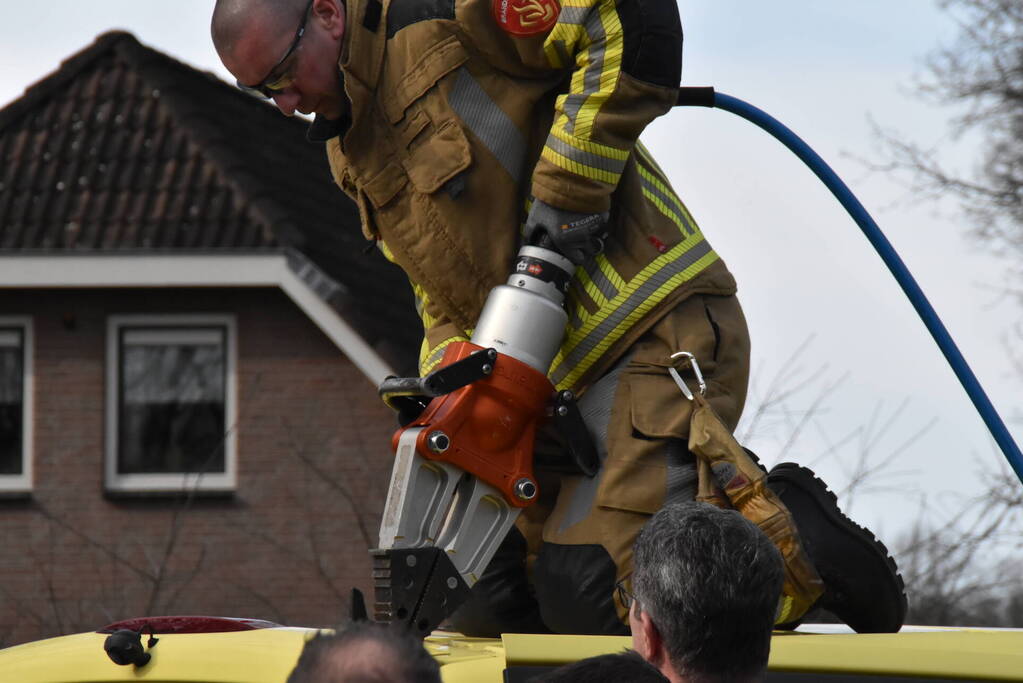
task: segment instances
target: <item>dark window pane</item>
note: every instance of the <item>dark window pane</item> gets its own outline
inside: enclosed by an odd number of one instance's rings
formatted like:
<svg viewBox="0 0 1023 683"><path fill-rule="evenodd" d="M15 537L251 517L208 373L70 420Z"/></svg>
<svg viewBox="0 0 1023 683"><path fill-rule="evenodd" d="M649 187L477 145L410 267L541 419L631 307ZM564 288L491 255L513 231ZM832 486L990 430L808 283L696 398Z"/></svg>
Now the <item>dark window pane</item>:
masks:
<svg viewBox="0 0 1023 683"><path fill-rule="evenodd" d="M23 470L22 444L23 410L23 380L24 366L22 341L23 337L20 330L0 330L0 474L22 474Z"/></svg>
<svg viewBox="0 0 1023 683"><path fill-rule="evenodd" d="M204 329L196 336L204 338L201 342L153 343L152 333L134 336L144 342L134 342L132 332L123 335L121 358L121 405L119 425L118 471L123 474L137 473L224 472L225 398L224 383L225 367L223 331L218 329L211 344L209 329Z"/></svg>

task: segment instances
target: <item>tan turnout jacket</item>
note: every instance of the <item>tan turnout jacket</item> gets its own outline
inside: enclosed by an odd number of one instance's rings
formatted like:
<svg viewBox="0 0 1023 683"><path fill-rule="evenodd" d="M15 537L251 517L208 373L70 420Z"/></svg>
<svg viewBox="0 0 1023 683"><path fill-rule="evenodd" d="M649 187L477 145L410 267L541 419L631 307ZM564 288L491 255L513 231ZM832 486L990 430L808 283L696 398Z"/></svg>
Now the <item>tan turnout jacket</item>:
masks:
<svg viewBox="0 0 1023 683"><path fill-rule="evenodd" d="M560 8L550 0L348 0L348 28L340 66L351 108L347 129L326 144L334 179L359 205L365 235L406 271L414 287L425 330L419 369L425 374L437 365L447 343L468 338L490 289L508 278L521 237L520 229L531 196L568 211L591 212L610 210L610 233L603 253L577 269L567 301L569 324L564 342L548 374L557 386L582 391L670 307L694 293L733 294L735 283L648 152L636 140L646 125L673 106L680 67L681 34L674 0L629 3L627 13L612 0L567 0ZM499 23L511 15L520 34L515 36ZM540 31L535 24L554 16L553 26Z"/></svg>

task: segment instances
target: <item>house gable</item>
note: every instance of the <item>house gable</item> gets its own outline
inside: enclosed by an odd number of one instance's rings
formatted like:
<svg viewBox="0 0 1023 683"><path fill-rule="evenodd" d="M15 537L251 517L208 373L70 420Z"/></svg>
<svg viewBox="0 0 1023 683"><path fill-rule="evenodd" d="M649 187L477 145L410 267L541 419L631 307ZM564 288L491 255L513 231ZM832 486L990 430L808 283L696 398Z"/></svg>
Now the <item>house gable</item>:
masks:
<svg viewBox="0 0 1023 683"><path fill-rule="evenodd" d="M305 141L305 124L282 116L273 108L216 79L145 46L124 32L111 32L68 60L54 73L26 90L24 96L0 111L0 249L0 256L115 256L127 259L143 257L215 255L226 258L274 253L320 283L299 276L315 292L328 292L327 306L384 365L402 371L413 367L421 331L406 278L373 249L367 250L354 205L332 184L323 148Z"/></svg>

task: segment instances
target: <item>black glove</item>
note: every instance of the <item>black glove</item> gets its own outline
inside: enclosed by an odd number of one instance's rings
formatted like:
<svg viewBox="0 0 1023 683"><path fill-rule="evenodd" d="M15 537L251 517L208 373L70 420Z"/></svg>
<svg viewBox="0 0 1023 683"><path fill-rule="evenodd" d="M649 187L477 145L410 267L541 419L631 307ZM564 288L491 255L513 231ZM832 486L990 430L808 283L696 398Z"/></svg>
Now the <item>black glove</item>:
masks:
<svg viewBox="0 0 1023 683"><path fill-rule="evenodd" d="M535 198L526 221L526 237L530 244L552 248L577 265L594 256L602 250L609 216L608 212L588 214L559 209Z"/></svg>

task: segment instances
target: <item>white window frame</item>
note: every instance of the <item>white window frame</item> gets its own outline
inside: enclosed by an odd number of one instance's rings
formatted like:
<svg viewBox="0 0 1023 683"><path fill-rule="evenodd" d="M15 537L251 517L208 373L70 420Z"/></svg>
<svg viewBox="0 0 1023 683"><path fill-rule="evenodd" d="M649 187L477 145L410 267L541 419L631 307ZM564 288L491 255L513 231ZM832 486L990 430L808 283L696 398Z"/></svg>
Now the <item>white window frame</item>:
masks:
<svg viewBox="0 0 1023 683"><path fill-rule="evenodd" d="M31 492L33 484L34 389L34 339L32 318L24 316L1 316L0 321L0 328L19 328L22 333L23 367L22 401L23 409L22 436L22 474L0 474L0 496L7 494L17 494Z"/></svg>
<svg viewBox="0 0 1023 683"><path fill-rule="evenodd" d="M159 493L175 494L233 492L236 486L237 470L237 399L236 382L237 352L236 317L230 314L141 314L137 315L113 315L108 317L107 328L105 486L107 492L116 494ZM225 468L223 472L209 473L169 473L123 474L118 472L119 394L121 368L120 347L121 328L134 326L166 328L171 337L185 328L218 326L225 329L225 444Z"/></svg>

